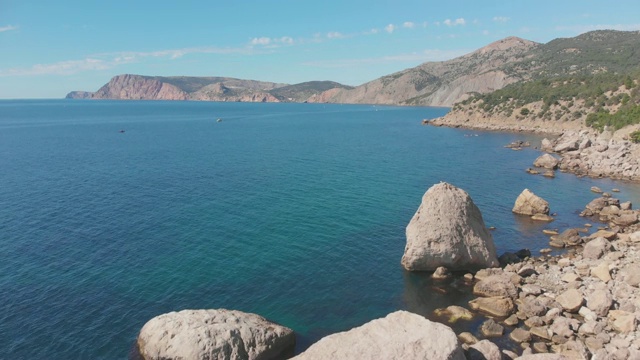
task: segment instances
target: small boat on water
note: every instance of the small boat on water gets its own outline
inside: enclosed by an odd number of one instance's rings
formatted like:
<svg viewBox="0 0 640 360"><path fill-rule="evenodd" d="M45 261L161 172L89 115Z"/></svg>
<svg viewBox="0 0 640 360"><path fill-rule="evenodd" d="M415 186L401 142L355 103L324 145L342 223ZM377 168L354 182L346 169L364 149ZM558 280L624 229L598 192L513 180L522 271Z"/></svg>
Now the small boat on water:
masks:
<svg viewBox="0 0 640 360"><path fill-rule="evenodd" d="M223 118L219 118L215 121L220 122L224 121L221 119Z"/></svg>

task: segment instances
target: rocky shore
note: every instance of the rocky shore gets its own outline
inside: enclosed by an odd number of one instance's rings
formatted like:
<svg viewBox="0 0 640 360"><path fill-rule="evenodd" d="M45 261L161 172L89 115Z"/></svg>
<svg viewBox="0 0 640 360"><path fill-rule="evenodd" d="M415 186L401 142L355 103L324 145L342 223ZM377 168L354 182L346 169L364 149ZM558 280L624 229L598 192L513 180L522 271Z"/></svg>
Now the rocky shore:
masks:
<svg viewBox="0 0 640 360"><path fill-rule="evenodd" d="M405 311L398 311L350 330L325 337L294 358L299 359L484 359L488 360L601 359L640 359L640 334L637 327L640 317L640 211L633 210L631 202L623 202L605 193L591 201L581 213L586 222L584 228L548 232L551 247L567 248L565 254L550 256L551 249L542 249L539 256L533 256L528 249L503 254L496 260L492 237L485 227L481 214L467 193L449 184L440 183L425 192L422 203L407 228L407 247L401 264L411 271L415 263L426 269L436 269L431 276L438 281L463 283L477 297L464 306L450 306L433 311L442 324ZM227 310L192 310L161 315L151 320L143 327L138 338L138 348L143 359L283 359L292 355L295 338L292 330L271 322L257 315ZM534 216L549 213L549 204L525 189L515 202L513 212ZM447 324L467 321L478 323L477 330L455 333ZM441 260L448 257L460 260L447 265L461 271L451 274ZM475 249L476 255L465 258L459 255L470 250ZM477 270L481 256L487 267Z"/></svg>

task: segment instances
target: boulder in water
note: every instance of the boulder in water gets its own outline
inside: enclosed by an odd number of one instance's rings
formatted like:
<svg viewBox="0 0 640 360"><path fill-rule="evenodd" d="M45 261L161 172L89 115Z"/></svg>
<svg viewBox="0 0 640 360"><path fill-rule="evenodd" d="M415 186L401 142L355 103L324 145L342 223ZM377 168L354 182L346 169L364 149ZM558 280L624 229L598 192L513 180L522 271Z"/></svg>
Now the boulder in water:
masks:
<svg viewBox="0 0 640 360"><path fill-rule="evenodd" d="M485 225L480 211L466 192L450 184L443 182L433 186L424 194L421 204L406 229L407 242L402 260L404 268L411 271L432 271L440 266L444 266L451 270L474 270L482 268L499 266L494 243L491 235Z"/></svg>
<svg viewBox="0 0 640 360"><path fill-rule="evenodd" d="M522 193L518 196L513 207L512 211L517 214L528 215L542 214L549 215L549 205L547 201L534 194L534 193L527 189L524 189Z"/></svg>
<svg viewBox="0 0 640 360"><path fill-rule="evenodd" d="M381 319L374 320L351 330L327 336L318 341L301 354L293 358L298 360L327 359L431 359L465 360L465 356L456 336L452 329L445 325L430 321L419 315L403 311L397 311Z"/></svg>
<svg viewBox="0 0 640 360"><path fill-rule="evenodd" d="M148 321L141 330L137 340L138 349L141 356L144 360L177 359L277 359L292 353L295 345L295 335L292 330L269 321L259 315L224 309L215 310L185 310L178 312L172 312L160 315Z"/></svg>

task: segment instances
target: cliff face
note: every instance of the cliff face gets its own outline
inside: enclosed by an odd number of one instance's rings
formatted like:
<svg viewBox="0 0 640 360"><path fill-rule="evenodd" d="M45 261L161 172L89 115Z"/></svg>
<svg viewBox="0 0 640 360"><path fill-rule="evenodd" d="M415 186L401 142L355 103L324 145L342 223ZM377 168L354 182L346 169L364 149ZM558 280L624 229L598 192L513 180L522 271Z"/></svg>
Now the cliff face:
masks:
<svg viewBox="0 0 640 360"><path fill-rule="evenodd" d="M92 95L91 98L96 99L112 99L135 100L187 100L188 94L175 86L152 78L136 75L131 75L128 74L116 76Z"/></svg>
<svg viewBox="0 0 640 360"><path fill-rule="evenodd" d="M331 91L316 97L327 102L408 105L448 106L465 98L467 93L473 92L486 93L503 87L510 83L520 80L518 76L508 75L501 69L505 64L525 58L527 53L538 46L538 43L514 37L510 37L493 43L474 52L454 59L442 62L431 62L377 79L350 90Z"/></svg>

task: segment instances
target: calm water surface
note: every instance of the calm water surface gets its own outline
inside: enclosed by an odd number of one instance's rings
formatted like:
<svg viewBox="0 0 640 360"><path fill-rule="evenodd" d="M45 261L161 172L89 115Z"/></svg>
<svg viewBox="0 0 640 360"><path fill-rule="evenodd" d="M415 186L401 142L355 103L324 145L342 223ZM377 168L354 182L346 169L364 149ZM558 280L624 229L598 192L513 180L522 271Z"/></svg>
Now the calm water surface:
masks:
<svg viewBox="0 0 640 360"><path fill-rule="evenodd" d="M404 273L399 263L405 246L404 228L419 205L423 193L433 184L443 180L467 190L478 205L488 226L497 226L494 237L499 253L527 247L535 251L548 245L542 228L564 228L585 223L576 213L595 196L588 191L593 184L604 189L621 188L621 198L638 202L640 191L634 184L574 177L560 172L555 180L529 175L523 171L540 154L531 148L516 152L502 147L513 140L540 141L536 136L471 131L420 126L421 119L442 116L448 109L336 105L167 102L53 101L0 101L0 333L0 358L62 358L126 359L144 322L163 312L194 308L229 308L258 313L297 331L299 352L324 335L349 328L401 308L427 315L435 308L452 302L465 303L469 291L454 288L446 295L439 293L424 275ZM515 217L510 211L516 197L526 187L548 200L558 219L550 224L531 223Z"/></svg>

